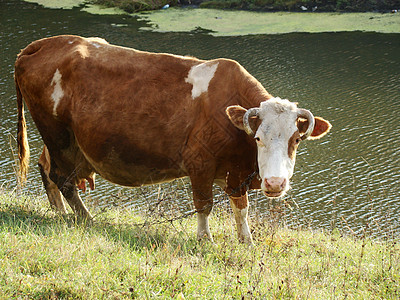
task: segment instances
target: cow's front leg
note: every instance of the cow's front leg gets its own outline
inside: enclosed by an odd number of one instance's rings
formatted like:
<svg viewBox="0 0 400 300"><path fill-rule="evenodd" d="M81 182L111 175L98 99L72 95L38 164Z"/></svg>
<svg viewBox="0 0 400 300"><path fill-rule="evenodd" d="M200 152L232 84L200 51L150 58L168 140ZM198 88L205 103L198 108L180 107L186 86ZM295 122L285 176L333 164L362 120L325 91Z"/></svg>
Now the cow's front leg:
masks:
<svg viewBox="0 0 400 300"><path fill-rule="evenodd" d="M209 214L198 212L197 215L197 239L200 240L206 238L212 242L213 244L213 238L210 231L209 224Z"/></svg>
<svg viewBox="0 0 400 300"><path fill-rule="evenodd" d="M213 205L212 186L212 182L208 184L196 184L192 179L192 185L194 204L195 208L197 212L197 239L200 240L206 238L210 240L213 244L213 239L210 231L209 224L209 216L211 212Z"/></svg>
<svg viewBox="0 0 400 300"><path fill-rule="evenodd" d="M212 198L206 199L201 199L194 197L194 205L196 209L197 213L197 240L201 240L205 238L209 239L212 243L214 242L210 231L209 224L209 216L212 209L213 204L213 200Z"/></svg>
<svg viewBox="0 0 400 300"><path fill-rule="evenodd" d="M247 218L248 216L248 197L247 192L245 194L238 197L230 196L230 201L235 217L237 228L238 237L239 241L243 242L247 244L253 245L252 236L249 227Z"/></svg>

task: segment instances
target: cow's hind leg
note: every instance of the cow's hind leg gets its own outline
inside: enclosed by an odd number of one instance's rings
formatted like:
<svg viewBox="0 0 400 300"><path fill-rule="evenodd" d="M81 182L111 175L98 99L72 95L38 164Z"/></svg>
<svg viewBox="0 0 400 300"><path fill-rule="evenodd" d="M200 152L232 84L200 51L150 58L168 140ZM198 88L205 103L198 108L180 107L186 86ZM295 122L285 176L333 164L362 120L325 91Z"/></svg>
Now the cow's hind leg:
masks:
<svg viewBox="0 0 400 300"><path fill-rule="evenodd" d="M61 183L59 187L63 195L72 209L77 215L86 219L92 219L92 216L86 207L81 198L79 195L78 190L75 183L65 180L61 177L60 176L60 181Z"/></svg>
<svg viewBox="0 0 400 300"><path fill-rule="evenodd" d="M54 183L55 182L58 188L74 212L76 214L81 217L88 219L92 219L92 216L86 207L78 193L77 187L72 176L67 177L59 174L57 169L53 160L51 161L50 178Z"/></svg>
<svg viewBox="0 0 400 300"><path fill-rule="evenodd" d="M39 159L38 164L43 183L47 195L50 203L51 207L63 213L68 213L61 193L56 184L51 180L49 176L50 170L50 158L47 147L45 145L43 151Z"/></svg>

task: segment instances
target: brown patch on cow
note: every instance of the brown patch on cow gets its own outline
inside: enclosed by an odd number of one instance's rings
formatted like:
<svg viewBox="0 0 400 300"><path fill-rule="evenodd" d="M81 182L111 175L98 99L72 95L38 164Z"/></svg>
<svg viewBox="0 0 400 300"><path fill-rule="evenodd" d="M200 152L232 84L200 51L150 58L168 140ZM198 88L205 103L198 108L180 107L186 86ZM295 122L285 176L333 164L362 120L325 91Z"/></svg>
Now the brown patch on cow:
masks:
<svg viewBox="0 0 400 300"><path fill-rule="evenodd" d="M241 210L247 207L248 205L248 198L247 194L245 194L238 197L229 196L236 208Z"/></svg>
<svg viewBox="0 0 400 300"><path fill-rule="evenodd" d="M332 126L329 121L326 120L320 117L315 117L315 124L314 129L311 135L308 139L311 140L322 138L324 136L329 132L332 127ZM301 118L299 118L297 122L297 126L299 130L300 134L304 134L306 131L308 127L308 120Z"/></svg>
<svg viewBox="0 0 400 300"><path fill-rule="evenodd" d="M301 140L301 136L299 132L300 131L296 131L290 138L288 142L288 155L290 159L295 160L296 155L296 151Z"/></svg>

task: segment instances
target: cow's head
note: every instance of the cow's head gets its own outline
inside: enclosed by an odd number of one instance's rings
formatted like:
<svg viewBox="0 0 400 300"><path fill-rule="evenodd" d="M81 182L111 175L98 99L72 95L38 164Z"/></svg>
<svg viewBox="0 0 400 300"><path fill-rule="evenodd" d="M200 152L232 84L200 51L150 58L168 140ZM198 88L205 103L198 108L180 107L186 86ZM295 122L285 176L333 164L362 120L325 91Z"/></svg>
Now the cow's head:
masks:
<svg viewBox="0 0 400 300"><path fill-rule="evenodd" d="M293 174L297 148L300 142L307 139L311 140L320 138L326 134L331 129L331 124L327 121L319 117L314 117L310 111L298 108L296 103L278 98L273 98L261 103L260 107L247 110L240 106L231 106L226 109L227 114L233 124L238 128L245 131L249 136L254 137L258 150L258 158L259 174L261 178L261 188L267 197L282 197L289 188L289 181Z"/></svg>

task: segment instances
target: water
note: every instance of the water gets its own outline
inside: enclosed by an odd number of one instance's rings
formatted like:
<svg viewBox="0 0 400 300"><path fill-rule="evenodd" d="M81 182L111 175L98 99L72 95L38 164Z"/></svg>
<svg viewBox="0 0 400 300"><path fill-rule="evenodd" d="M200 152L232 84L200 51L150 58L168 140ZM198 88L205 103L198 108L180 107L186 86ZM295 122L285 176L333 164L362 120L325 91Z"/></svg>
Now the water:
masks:
<svg viewBox="0 0 400 300"><path fill-rule="evenodd" d="M252 35L237 37L214 37L201 32L193 33L158 33L139 30L145 23L133 17L120 15L108 16L93 15L77 10L54 10L15 0L1 0L0 5L0 42L2 53L0 64L0 185L11 189L15 187L15 158L16 112L15 90L13 82L13 66L17 53L30 42L37 39L58 34L72 34L104 37L108 42L144 50L189 55L205 59L225 57L237 60L274 95L300 102L298 106L310 109L315 114L330 120L333 125L332 133L320 140L304 142L300 147L292 183L292 189L282 202L270 201L257 192L252 193L252 213L268 216L274 215L277 207L281 206L282 219L288 224L330 229L337 227L360 235L366 228L376 237L385 237L390 234L400 235L400 131L399 127L400 111L400 34L384 34L355 32L310 34ZM170 200L167 209L179 209L183 211L192 209L190 187L186 181L179 180L170 185L146 187L135 189L123 189L99 179L95 191L83 196L85 202L102 207L115 204L122 206L131 205L146 210L161 198ZM32 157L29 186L30 191L43 193L36 164L41 151L42 142L34 125L28 116L28 133ZM223 201L220 191L216 189L217 199Z"/></svg>

